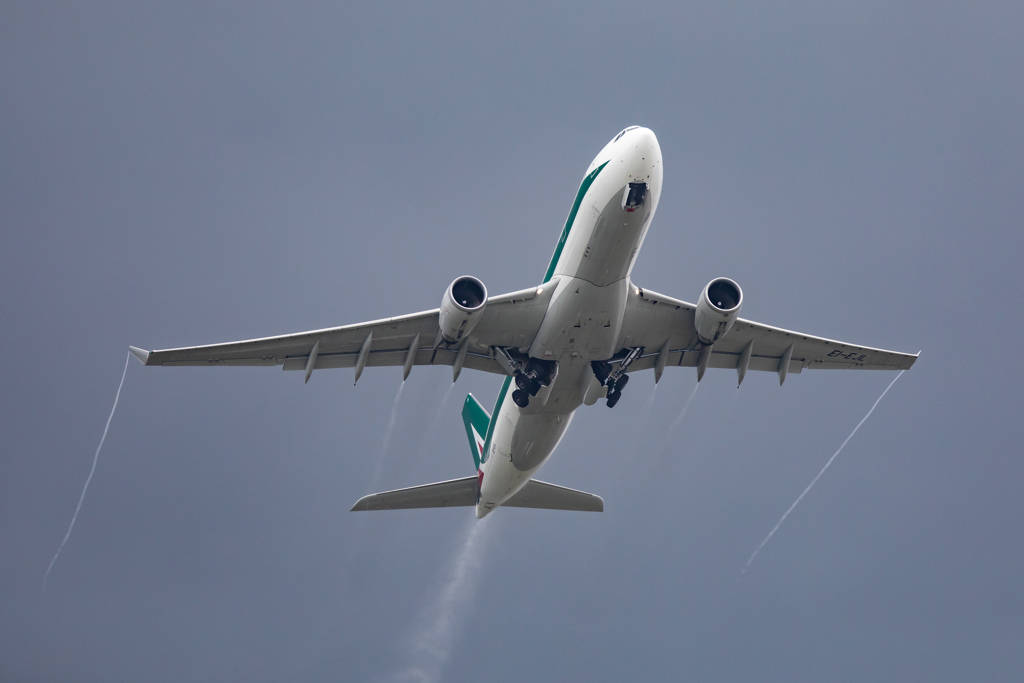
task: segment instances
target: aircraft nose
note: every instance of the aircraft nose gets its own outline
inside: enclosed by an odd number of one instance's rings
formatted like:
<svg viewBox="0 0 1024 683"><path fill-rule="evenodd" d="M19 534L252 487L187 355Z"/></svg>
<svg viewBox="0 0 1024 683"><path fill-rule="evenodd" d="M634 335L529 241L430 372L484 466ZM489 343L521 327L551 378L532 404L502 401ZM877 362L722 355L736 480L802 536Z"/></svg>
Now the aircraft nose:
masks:
<svg viewBox="0 0 1024 683"><path fill-rule="evenodd" d="M628 158L629 169L635 179L649 181L660 176L661 168L661 150L656 136L653 131L647 128L640 127L630 131L622 140L625 147L624 156Z"/></svg>
<svg viewBox="0 0 1024 683"><path fill-rule="evenodd" d="M651 148L659 146L656 136L652 130L644 127L639 127L630 133L633 133L630 137L632 142L637 145Z"/></svg>
<svg viewBox="0 0 1024 683"><path fill-rule="evenodd" d="M652 130L645 128L640 128L630 137L630 141L637 151L648 156L648 158L656 156L660 158L660 147L656 135Z"/></svg>

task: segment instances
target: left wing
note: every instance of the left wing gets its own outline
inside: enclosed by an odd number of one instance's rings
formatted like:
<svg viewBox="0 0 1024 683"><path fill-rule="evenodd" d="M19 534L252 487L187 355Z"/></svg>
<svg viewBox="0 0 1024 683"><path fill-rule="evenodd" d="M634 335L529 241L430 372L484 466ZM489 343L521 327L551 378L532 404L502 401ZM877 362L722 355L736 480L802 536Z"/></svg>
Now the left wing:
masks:
<svg viewBox="0 0 1024 683"><path fill-rule="evenodd" d="M465 343L451 345L439 340L439 309L351 325L256 339L200 346L151 351L130 347L133 355L146 365L183 366L283 366L283 370L305 370L308 378L313 369L356 367L359 374L364 366L404 366L407 374L412 365L448 365L505 374L505 370L492 357L491 347L528 348L540 326L554 287L545 287L541 292L537 287L488 298L480 320Z"/></svg>
<svg viewBox="0 0 1024 683"><path fill-rule="evenodd" d="M655 368L660 377L660 369L670 366L698 367L702 354L707 352L706 367L742 369L740 381L745 370L777 372L782 382L788 373L800 373L804 368L826 369L906 370L917 360L917 354L909 354L856 345L774 327L740 318L723 338L714 343L709 352L698 340L694 324L695 305L634 286L628 298L623 328L626 347L644 347L646 351L629 366L629 371Z"/></svg>

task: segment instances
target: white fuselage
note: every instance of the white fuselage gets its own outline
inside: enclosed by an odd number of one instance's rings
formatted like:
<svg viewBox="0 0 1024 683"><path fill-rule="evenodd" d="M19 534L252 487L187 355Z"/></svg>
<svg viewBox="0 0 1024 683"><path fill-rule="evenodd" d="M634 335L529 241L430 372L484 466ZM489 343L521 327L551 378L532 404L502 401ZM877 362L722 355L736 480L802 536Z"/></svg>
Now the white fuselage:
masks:
<svg viewBox="0 0 1024 683"><path fill-rule="evenodd" d="M519 408L511 399L511 378L506 379L500 392L486 440L477 517L483 517L518 491L551 455L566 430L577 406L595 401L602 389L591 368L591 361L609 359L627 345L621 331L632 267L660 198L662 186L662 157L657 138L651 130L634 126L623 131L604 147L588 168L542 286L555 288L539 331L528 350L532 358L558 361L557 378L537 394L526 408ZM631 212L622 205L630 183L647 183L645 204Z"/></svg>

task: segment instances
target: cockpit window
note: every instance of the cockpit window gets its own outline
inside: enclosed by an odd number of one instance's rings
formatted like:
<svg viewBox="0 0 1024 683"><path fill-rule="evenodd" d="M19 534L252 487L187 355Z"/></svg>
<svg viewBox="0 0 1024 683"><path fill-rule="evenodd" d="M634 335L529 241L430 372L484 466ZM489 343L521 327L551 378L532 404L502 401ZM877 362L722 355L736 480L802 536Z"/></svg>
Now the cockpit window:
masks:
<svg viewBox="0 0 1024 683"><path fill-rule="evenodd" d="M613 142L616 142L623 137L626 132L639 128L639 126L630 126L623 130L614 138Z"/></svg>

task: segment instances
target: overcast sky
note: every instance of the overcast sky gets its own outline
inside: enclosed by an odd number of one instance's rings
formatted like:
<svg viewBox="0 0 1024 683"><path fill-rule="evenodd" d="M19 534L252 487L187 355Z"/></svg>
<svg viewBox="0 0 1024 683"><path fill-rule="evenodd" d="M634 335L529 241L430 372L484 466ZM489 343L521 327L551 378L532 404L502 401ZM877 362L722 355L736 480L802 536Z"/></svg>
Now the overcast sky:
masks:
<svg viewBox="0 0 1024 683"><path fill-rule="evenodd" d="M1024 4L888 2L857 3L506 3L498 9L439 3L85 3L3 2L0 18L0 346L0 679L102 681L564 680L1015 681L1024 676L1024 463L1021 414L1024 174ZM539 284L587 163L618 130L636 123L657 133L665 162L663 198L632 276L639 285L693 302L711 277L732 276L745 290L744 318L856 343L922 353L743 576L747 558L893 379L892 373L801 372L780 388L774 374L752 373L738 392L733 371L709 371L682 422L670 432L697 380L693 368L635 376L616 409L583 408L541 478L604 496L604 514L503 509L478 524L470 508L350 514L354 500L370 492L473 474L459 408L467 391L492 405L501 378L465 371L452 389L450 368L416 368L399 395L400 368L369 368L354 388L350 369L303 375L265 368L143 368L133 360L81 515L43 590L43 574L67 529L116 392L129 343L151 349L243 339L369 320L436 307L452 278L473 273L495 294Z"/></svg>

